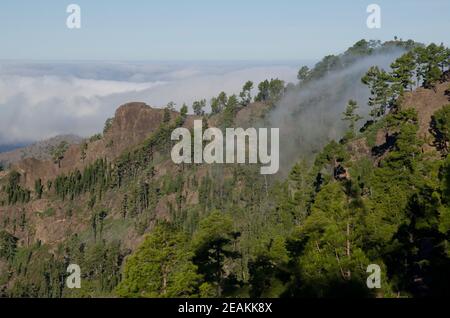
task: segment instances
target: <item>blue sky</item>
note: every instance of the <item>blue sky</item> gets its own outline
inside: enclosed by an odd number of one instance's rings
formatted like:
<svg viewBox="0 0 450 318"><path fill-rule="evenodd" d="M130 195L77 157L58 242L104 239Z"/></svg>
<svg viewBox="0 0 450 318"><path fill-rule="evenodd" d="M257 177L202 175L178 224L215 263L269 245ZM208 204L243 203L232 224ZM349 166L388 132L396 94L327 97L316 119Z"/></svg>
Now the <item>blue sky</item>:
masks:
<svg viewBox="0 0 450 318"><path fill-rule="evenodd" d="M284 60L297 60L318 59L329 53L339 53L359 39L368 38L387 40L397 36L405 39L410 38L427 43L436 42L450 44L450 0L432 0L428 1L408 0L385 1L345 0L340 1L322 0L307 1L293 0L166 0L162 1L76 0L67 1L59 0L2 0L0 7L0 34L1 42L0 59L67 60ZM82 29L72 31L66 27L66 8L71 2L81 5ZM382 29L371 29L366 28L366 6L372 3L380 4L382 11Z"/></svg>

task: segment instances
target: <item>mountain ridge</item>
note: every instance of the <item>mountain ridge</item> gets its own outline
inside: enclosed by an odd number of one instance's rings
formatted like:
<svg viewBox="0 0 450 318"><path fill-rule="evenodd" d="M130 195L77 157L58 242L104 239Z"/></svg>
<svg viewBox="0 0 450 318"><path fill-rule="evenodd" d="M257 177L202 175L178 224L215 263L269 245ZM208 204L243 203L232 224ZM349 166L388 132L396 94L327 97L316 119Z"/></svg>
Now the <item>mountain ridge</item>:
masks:
<svg viewBox="0 0 450 318"><path fill-rule="evenodd" d="M27 159L15 165L0 178L0 225L0 268L10 268L11 276L0 276L0 292L13 296L42 295L49 297L88 297L111 296L136 297L280 297L285 296L330 297L335 296L380 297L409 296L445 292L445 280L434 279L447 273L443 264L450 264L445 248L448 237L449 162L446 158L447 142L441 128L450 109L447 91L450 83L444 74L429 86L408 91L408 85L401 87L385 72L372 67L368 73L385 78L381 84L393 89L381 92L394 98L375 98L379 88L371 90L372 116L360 131L356 131L357 104L350 100L344 115L349 127L340 140L329 140L311 163L299 156L286 179L261 176L257 165L238 165L174 164L170 157L172 130L178 127L192 128L193 119L201 119L209 128L266 124L268 115L279 106L276 98L289 89L275 79L261 83L255 103L239 104L236 96L222 98L226 107L209 116L201 111L202 101L196 104L197 116L167 109L154 109L144 103L129 103L119 107L114 118L105 125L104 133L81 144L71 146L53 160ZM80 264L85 284L81 290L70 290L61 286L61 276L68 262ZM379 264L383 271L382 289L369 291L365 286L368 264ZM323 61L312 74L319 77L329 71ZM366 42L357 42L358 53L371 54ZM339 57L327 58L331 65L339 65Z"/></svg>

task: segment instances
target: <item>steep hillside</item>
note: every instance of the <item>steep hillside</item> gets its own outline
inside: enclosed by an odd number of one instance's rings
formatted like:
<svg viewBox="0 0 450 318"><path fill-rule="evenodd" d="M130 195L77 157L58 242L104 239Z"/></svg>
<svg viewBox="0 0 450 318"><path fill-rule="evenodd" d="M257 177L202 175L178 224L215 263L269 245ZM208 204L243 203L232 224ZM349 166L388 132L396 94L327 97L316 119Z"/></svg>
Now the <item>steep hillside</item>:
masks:
<svg viewBox="0 0 450 318"><path fill-rule="evenodd" d="M248 99L249 90L244 89L241 102L236 96L219 95L213 115L202 112L203 102L195 103L196 116L166 108L154 109L142 103L129 103L118 108L114 117L105 124L104 133L82 143L64 148L51 160L24 159L0 175L0 295L21 297L95 297L112 296L135 297L343 297L396 297L449 295L450 259L450 163L448 157L450 110L448 94L447 60L435 65L436 57L447 50L431 45L426 47L400 42L407 52L393 62L389 72L371 66L362 82L369 86L370 116L358 131L362 118L358 112L358 104L352 100L342 106L344 131L338 141L331 138L311 162L304 157L288 158L295 163L286 177L261 175L257 164L174 164L170 157L172 131L178 127L192 128L194 119L203 119L205 127L258 126L269 123L285 104L279 102L293 90L311 89L312 82L327 75L330 56L319 63L303 81L292 87L276 79L261 82L254 102ZM337 72L353 66L356 60L393 44L377 44L360 41L347 53L332 59ZM81 289L69 289L63 284L68 264L80 264L83 282ZM378 265L383 272L381 288L372 290L366 287L367 267L370 263ZM413 85L413 75L418 67L423 75L418 88ZM407 73L402 63L412 57ZM280 122L280 128L292 131L296 127L284 127Z"/></svg>
<svg viewBox="0 0 450 318"><path fill-rule="evenodd" d="M434 113L445 105L449 104L449 99L450 97L449 92L450 86L448 82L438 84L434 89L418 88L414 93L406 93L402 102L405 108L413 108L418 112L419 120L419 136L429 143L432 142L433 137L430 128L430 124Z"/></svg>
<svg viewBox="0 0 450 318"><path fill-rule="evenodd" d="M39 199L34 192L32 202L11 207L0 207L0 215L7 219L17 219L17 215L27 211L27 224L33 228L33 241L39 241L44 243L55 244L67 238L68 232L76 232L86 230L89 226L88 220L92 207L90 201L93 197L85 194L76 198L69 203L55 201L58 197L51 193L59 177L71 175L76 171L83 173L95 166L100 162L107 162L108 168L120 165L122 161L131 166L139 164L136 157L140 156L139 151L146 147L146 142L159 134L161 129L164 125L164 110L151 108L143 103L129 103L119 107L103 136L96 136L78 145L69 146L59 164L53 160L41 160L33 158L24 159L11 166L10 171L17 171L20 175L20 188L34 190L37 182L42 185L44 195ZM166 131L160 146L165 157L156 159L149 178L142 175L141 182L149 182L153 177L160 183L159 187L170 187L175 180L170 180L180 169L166 156L171 144ZM131 191L133 196L137 195L134 188L141 185L134 182L129 186L134 189L113 189L112 193L100 194L101 206L107 206L110 211L110 218L121 218L123 199ZM175 195L169 193L173 190L169 189L167 195L161 195L161 200L155 203L153 215L163 219L170 217L170 206L176 202ZM236 114L237 118L249 117L248 112L261 112L266 106L261 103L255 103L240 111ZM191 189L186 184L185 197L186 202L193 205L199 204L198 191ZM191 173L193 178L200 180L208 174L209 168L198 166ZM133 247L138 242L136 233L129 233L130 239L123 238L124 244ZM77 213L76 217L66 218L67 210L80 209L85 210L85 214ZM202 117L188 116L183 121L185 127L192 128L194 119ZM20 231L14 230L15 235L24 242L25 236L29 234L27 230ZM220 120L220 116L211 116L208 125L212 125ZM170 112L172 124L181 114L174 112ZM3 172L0 178L5 183L8 176L8 172ZM107 192L110 187L116 188L117 184L108 184L103 191Z"/></svg>
<svg viewBox="0 0 450 318"><path fill-rule="evenodd" d="M164 111L160 109L155 109L148 106L143 103L131 103L120 106L117 110L113 120L107 128L103 136L99 135L94 136L78 144L74 144L69 146L60 162L58 163L51 159L28 158L12 165L11 170L18 170L22 175L21 181L27 188L33 188L35 180L40 179L44 183L52 179L61 174L68 173L76 169L83 169L100 158L105 158L110 161L115 159L126 150L131 148L144 141L159 125L162 121ZM172 118L176 115L171 114Z"/></svg>

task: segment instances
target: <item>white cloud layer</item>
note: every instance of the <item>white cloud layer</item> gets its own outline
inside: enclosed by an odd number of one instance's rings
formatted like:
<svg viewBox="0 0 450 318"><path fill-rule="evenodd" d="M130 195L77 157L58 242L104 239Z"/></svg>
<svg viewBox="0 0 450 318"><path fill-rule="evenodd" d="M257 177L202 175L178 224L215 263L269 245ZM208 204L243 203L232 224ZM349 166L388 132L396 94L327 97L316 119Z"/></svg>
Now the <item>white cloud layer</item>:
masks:
<svg viewBox="0 0 450 318"><path fill-rule="evenodd" d="M0 145L40 140L61 134L76 134L82 136L88 136L101 130L105 120L113 115L117 107L124 103L132 101L141 101L155 107L161 107L173 100L179 108L183 101L191 105L194 100L216 96L222 90L229 94L238 93L245 81L251 80L257 83L267 78L277 77L286 81L295 81L298 64L277 64L213 63L103 63L88 62L78 63L46 63L2 62L0 66Z"/></svg>

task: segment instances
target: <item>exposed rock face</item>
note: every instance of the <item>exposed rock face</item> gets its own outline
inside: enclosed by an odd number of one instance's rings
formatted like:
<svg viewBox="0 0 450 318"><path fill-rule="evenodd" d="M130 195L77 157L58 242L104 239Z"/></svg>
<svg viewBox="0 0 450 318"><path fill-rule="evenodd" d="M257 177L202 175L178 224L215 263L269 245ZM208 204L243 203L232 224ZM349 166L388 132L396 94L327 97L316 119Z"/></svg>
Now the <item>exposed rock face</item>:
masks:
<svg viewBox="0 0 450 318"><path fill-rule="evenodd" d="M412 108L416 110L418 114L419 129L418 136L425 142L422 146L422 151L427 152L435 149L434 138L430 131L432 118L434 113L443 107L450 104L450 88L448 78L449 80L450 73L447 73L443 78L448 81L439 84L433 89L418 88L412 92L406 92L400 106L404 109ZM379 129L375 136L375 146L370 149L366 139L360 138L347 144L347 151L351 154L352 160L357 160L364 157L368 158L372 157L374 161L374 165L378 165L383 158L393 149L397 136L397 132L384 129Z"/></svg>
<svg viewBox="0 0 450 318"><path fill-rule="evenodd" d="M134 102L125 104L119 107L116 112L110 128L101 139L90 142L86 141L88 144L84 160L82 158L82 153L81 144L71 145L69 147L60 163L60 168L52 159L44 160L40 160L33 158L27 158L12 165L11 168L16 170L22 174L22 181L27 188L33 188L35 180L40 179L44 182L50 180L63 173L68 173L76 169L82 170L85 166L100 158L106 158L109 160L113 160L126 150L132 148L143 141L153 132L158 128L163 119L164 113L164 109L155 109L143 103ZM172 111L171 118L175 118L176 113Z"/></svg>
<svg viewBox="0 0 450 318"><path fill-rule="evenodd" d="M419 137L420 137L428 141L431 137L430 128L430 124L433 114L444 106L450 104L449 96L445 93L449 88L449 82L445 82L437 85L435 90L429 89L419 88L413 92L406 93L403 102L403 106L407 108L412 108L417 109L419 121Z"/></svg>
<svg viewBox="0 0 450 318"><path fill-rule="evenodd" d="M133 102L120 106L116 111L112 125L104 137L105 140L113 140L113 148L117 150L124 150L127 146L134 145L142 141L159 126L163 119L163 115L164 111L161 109L154 109L144 103Z"/></svg>
<svg viewBox="0 0 450 318"><path fill-rule="evenodd" d="M11 169L17 170L22 176L21 182L29 189L33 189L35 180L40 179L44 184L49 180L51 180L64 173L69 173L76 169L82 170L86 166L92 163L99 158L105 158L112 161L123 153L124 151L129 150L141 143L153 132L158 128L163 120L165 110L153 108L141 102L132 102L120 106L116 111L110 127L101 139L93 141L86 140L88 145L85 151L85 158L82 160L82 143L70 145L59 165L48 157L43 160L36 158L26 158L11 165ZM267 107L264 103L252 103L239 111L236 117L236 124L244 125L254 119L259 119L263 114ZM185 122L184 126L188 128L192 128L194 119L202 119L198 116L188 116ZM207 120L210 127L214 126L217 120L216 115ZM171 120L175 119L178 114L177 112L171 112Z"/></svg>
<svg viewBox="0 0 450 318"><path fill-rule="evenodd" d="M89 164L100 158L106 158L111 162L125 152L142 144L155 130L159 128L164 119L164 109L155 109L143 103L134 102L123 105L118 108L109 128L100 139L91 141L87 140L87 148L83 157L82 155L83 143L69 146L59 165L52 160L41 160L34 158L27 158L16 163L10 168L17 170L21 175L21 181L27 189L33 190L36 179L40 179L45 186L48 180L54 180L58 175L67 174L78 168L81 172ZM26 214L27 221L33 228L32 236L26 231L19 230L14 233L20 240L21 244L28 244L27 241L37 241L54 246L66 238L72 233L79 233L89 229L91 211L72 210L71 202L42 198L22 205L8 206L0 206L0 215L4 218L14 219L22 213ZM109 193L104 193L102 201L110 212L109 219L121 218L121 205L122 195L113 191ZM170 219L169 205L175 205L177 199L175 194L170 194L160 200L154 210L154 217L158 219ZM123 246L134 249L142 239L142 235L137 233L133 227L123 229L120 235ZM157 165L154 177L159 180L165 175L180 168L170 160L166 160ZM199 200L198 191L194 189L185 189L184 195L188 204L197 204ZM200 180L208 174L208 166L200 166L196 168L196 179ZM202 117L188 115L183 127L193 128L193 121ZM87 206L89 198L85 195L76 199L76 207ZM208 121L208 126L212 127L217 116L212 116ZM171 120L175 120L180 115L176 112L171 112ZM246 109L246 111L255 111L254 107ZM3 177L7 176L8 171L4 171ZM153 223L153 218L148 221Z"/></svg>

